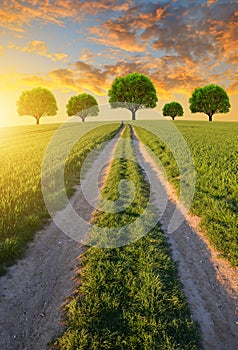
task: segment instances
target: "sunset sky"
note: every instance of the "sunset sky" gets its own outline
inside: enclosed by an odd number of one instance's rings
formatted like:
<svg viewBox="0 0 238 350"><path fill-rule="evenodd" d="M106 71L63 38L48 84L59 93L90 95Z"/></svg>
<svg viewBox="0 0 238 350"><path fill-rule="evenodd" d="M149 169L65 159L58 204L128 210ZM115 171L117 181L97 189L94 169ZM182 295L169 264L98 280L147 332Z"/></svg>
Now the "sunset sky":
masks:
<svg viewBox="0 0 238 350"><path fill-rule="evenodd" d="M85 92L93 94L100 104L108 103L107 92L115 76L136 72L148 75L155 85L159 101L156 110L159 114L164 104L171 101L177 101L183 104L185 112L183 119L193 119L208 120L204 115L189 113L188 99L194 88L212 83L217 84L225 88L229 95L232 106L231 111L225 115L215 115L214 120L225 120L238 121L238 2L222 0L196 0L148 1L132 0L124 1L32 0L27 1L15 0L0 0L0 29L1 33L0 52L0 125L29 124L36 122L30 117L18 117L16 109L16 102L22 91L38 86L49 88L55 95L59 109L58 117L44 118L45 123L67 120L65 106L70 96ZM101 114L98 120L121 117L117 111L107 115ZM130 118L130 112L124 111L124 119ZM144 118L141 111L138 118Z"/></svg>

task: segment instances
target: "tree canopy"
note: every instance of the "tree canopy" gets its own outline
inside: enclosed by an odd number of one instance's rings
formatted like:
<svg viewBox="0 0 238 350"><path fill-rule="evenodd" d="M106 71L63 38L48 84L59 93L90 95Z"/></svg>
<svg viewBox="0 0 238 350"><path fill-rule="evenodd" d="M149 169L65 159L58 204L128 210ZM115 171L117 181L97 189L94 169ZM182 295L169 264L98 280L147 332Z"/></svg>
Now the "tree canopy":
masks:
<svg viewBox="0 0 238 350"><path fill-rule="evenodd" d="M190 109L193 114L199 112L207 114L210 122L214 114L219 113L225 113L229 112L230 106L229 98L226 92L222 87L212 84L211 84L201 88L196 88L193 92L191 98L189 99L190 105Z"/></svg>
<svg viewBox="0 0 238 350"><path fill-rule="evenodd" d="M154 86L150 79L146 76L138 73L133 73L126 76L121 77L117 77L113 82L111 88L108 93L109 98L109 102L112 108L126 108L131 111L132 115L132 120L135 120L135 114L138 109L152 108L156 107L156 103L158 99L156 95L156 91Z"/></svg>
<svg viewBox="0 0 238 350"><path fill-rule="evenodd" d="M176 102L171 102L166 104L165 104L163 108L163 116L169 116L174 120L176 116L183 116L183 109L180 103Z"/></svg>
<svg viewBox="0 0 238 350"><path fill-rule="evenodd" d="M49 116L53 116L57 114L58 109L55 97L49 90L41 87L37 87L30 90L24 91L20 96L17 102L17 109L19 116L23 116L28 115L34 117L36 120L36 124L39 124L40 117Z"/></svg>
<svg viewBox="0 0 238 350"><path fill-rule="evenodd" d="M82 120L84 122L87 116L96 116L100 113L99 112L98 104L96 100L93 96L89 94L84 93L77 96L72 96L69 100L66 106L66 108L68 116L79 116Z"/></svg>

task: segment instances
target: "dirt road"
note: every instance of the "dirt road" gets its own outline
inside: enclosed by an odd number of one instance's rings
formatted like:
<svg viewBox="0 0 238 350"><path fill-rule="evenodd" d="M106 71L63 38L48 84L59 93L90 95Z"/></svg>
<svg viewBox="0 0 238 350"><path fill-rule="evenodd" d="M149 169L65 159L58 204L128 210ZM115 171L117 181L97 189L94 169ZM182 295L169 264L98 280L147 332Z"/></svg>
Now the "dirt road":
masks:
<svg viewBox="0 0 238 350"><path fill-rule="evenodd" d="M62 232L59 229L52 221L45 229L38 233L33 242L30 243L24 258L19 260L17 264L11 267L6 275L0 278L0 350L43 350L47 349L47 344L63 330L62 325L60 321L62 313L62 305L68 296L72 295L74 288L74 279L75 271L80 255L85 248ZM98 164L108 162L103 171L98 179L100 188L102 186L106 178L115 147L118 141L120 131L117 136L107 144L107 145L97 157L88 170L87 177L93 177L98 168ZM74 208L85 221L89 222L94 208L86 201L81 191L80 186L77 186L77 190L71 199L71 203ZM64 216L64 210L55 214L58 216ZM95 206L98 200L95 197Z"/></svg>
<svg viewBox="0 0 238 350"><path fill-rule="evenodd" d="M162 225L162 229L171 244L172 254L174 259L178 264L179 275L184 287L184 291L190 304L193 317L200 325L205 350L234 350L238 349L238 273L237 269L230 267L228 263L224 260L219 258L217 252L213 249L204 235L198 227L200 221L198 217L187 215L186 218L177 230L172 233L168 233L168 226L170 222L172 214L177 211L178 217L182 215L178 208L178 200L174 190L168 183L166 189L169 199L165 210L160 221ZM161 183L165 183L165 180L157 165L142 143L134 143L137 150L139 164L149 173L154 173L159 182L158 189ZM135 133L133 139L138 140Z"/></svg>

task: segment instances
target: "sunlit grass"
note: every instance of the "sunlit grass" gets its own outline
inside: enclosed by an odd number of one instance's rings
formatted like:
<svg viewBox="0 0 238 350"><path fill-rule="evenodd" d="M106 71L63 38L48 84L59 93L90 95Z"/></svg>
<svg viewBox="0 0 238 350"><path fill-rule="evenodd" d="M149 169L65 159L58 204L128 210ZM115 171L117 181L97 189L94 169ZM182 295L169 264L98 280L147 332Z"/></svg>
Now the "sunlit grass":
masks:
<svg viewBox="0 0 238 350"><path fill-rule="evenodd" d="M196 172L196 189L191 211L202 218L201 226L220 253L234 265L238 265L238 223L237 219L238 203L238 123L228 123L212 122L214 123L200 122L178 121L173 123L183 135L192 154ZM179 173L177 165L172 153L164 143L153 134L145 130L149 125L156 132L160 126L160 122L156 121L143 121L135 124L145 129L136 127L137 132L142 141L151 148L161 161L166 170L168 178L171 180L178 192L179 190Z"/></svg>
<svg viewBox="0 0 238 350"><path fill-rule="evenodd" d="M26 247L27 242L32 238L36 230L41 227L49 216L45 206L41 190L41 166L46 148L51 138L60 125L51 125L29 126L5 128L0 128L0 155L1 159L0 182L0 272L4 271L6 266L22 255ZM113 136L118 128L120 124L92 123L79 124L84 131L89 131L90 135L85 135L73 149L67 162L66 167L66 176L65 180L68 194L74 182L78 181L80 168L83 160L91 149L95 147L100 143ZM55 158L49 168L49 173L51 168L57 165L57 153L56 151ZM74 130L74 125L72 124L68 127Z"/></svg>

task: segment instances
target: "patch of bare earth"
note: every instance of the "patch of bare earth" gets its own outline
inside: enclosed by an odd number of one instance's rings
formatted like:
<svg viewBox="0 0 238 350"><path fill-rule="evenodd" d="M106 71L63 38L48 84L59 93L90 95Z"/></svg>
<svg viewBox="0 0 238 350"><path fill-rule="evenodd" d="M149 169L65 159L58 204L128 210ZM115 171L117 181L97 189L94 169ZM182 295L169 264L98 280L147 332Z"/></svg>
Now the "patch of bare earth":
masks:
<svg viewBox="0 0 238 350"><path fill-rule="evenodd" d="M193 318L199 323L201 331L204 349L209 350L233 350L238 349L238 317L237 313L238 291L238 272L236 268L232 268L227 261L221 259L206 237L199 227L200 220L198 217L187 214L181 221L181 225L173 233L168 233L168 228L172 216L176 210L178 217L183 215L180 209L181 205L171 185L167 183L157 165L142 143L138 143L136 147L138 156L138 161L144 169L149 168L156 176L159 183L166 187L168 198L167 206L160 219L162 230L169 240L171 247L173 259L178 263L179 276L192 312ZM135 141L139 139L134 134Z"/></svg>
<svg viewBox="0 0 238 350"><path fill-rule="evenodd" d="M78 260L85 247L69 237L64 233L52 221L41 231L37 233L34 239L29 245L24 258L18 261L17 264L11 267L6 275L0 278L0 350L43 350L48 348L48 343L63 331L63 325L61 324L62 310L62 305L68 296L72 295L75 287L74 276L77 269ZM121 133L120 131L117 136L106 145L107 150L104 148L91 165L86 175L90 178L90 175L96 173L101 160L106 164L98 179L100 188L106 179L110 166L115 148ZM71 204L75 210L85 221L90 222L92 214L93 208L84 197L80 186L76 186L76 191L70 200ZM68 209L66 208L56 214L64 216ZM97 203L97 198L95 198L95 207Z"/></svg>

